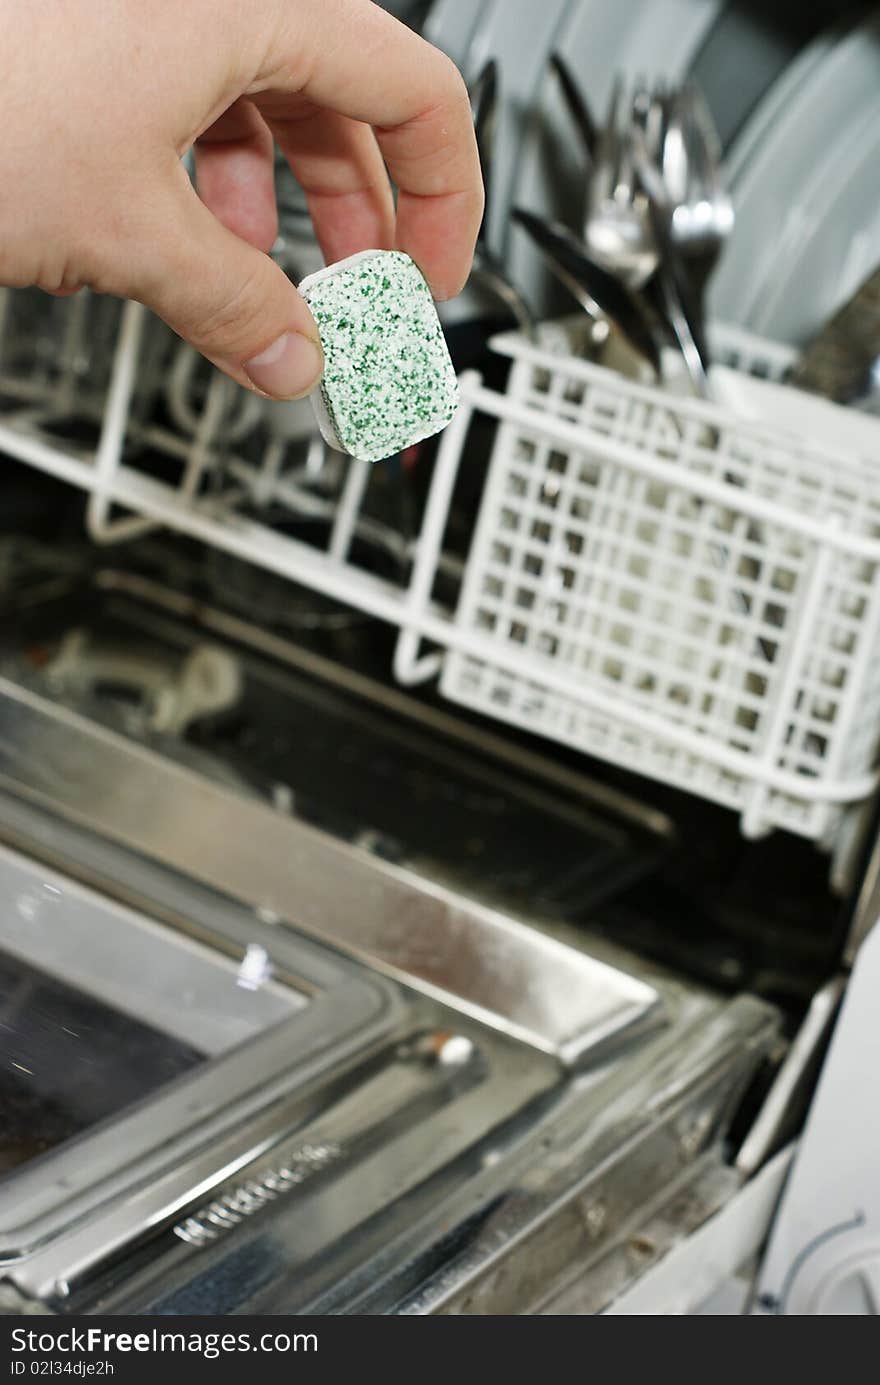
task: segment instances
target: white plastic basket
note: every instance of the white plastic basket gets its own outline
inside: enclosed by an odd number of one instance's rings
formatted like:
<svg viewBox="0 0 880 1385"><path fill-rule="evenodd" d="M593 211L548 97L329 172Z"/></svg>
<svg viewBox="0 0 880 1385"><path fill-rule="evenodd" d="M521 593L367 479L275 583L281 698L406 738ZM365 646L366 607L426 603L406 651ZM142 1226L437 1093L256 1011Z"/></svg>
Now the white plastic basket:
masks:
<svg viewBox="0 0 880 1385"><path fill-rule="evenodd" d="M830 845L844 806L862 801L872 790L880 717L880 468L874 460L711 404L678 398L560 352L510 334L496 343L514 362L506 396L481 391L475 403L498 418L497 433L456 617L456 630L480 636L481 657L452 648L442 664L441 691L456 702L735 809L748 836L777 825ZM740 334L727 338L726 357L778 379L788 362L784 348L754 346L744 363ZM822 404L808 416L821 418L823 436L836 412ZM880 428L866 420L866 432L880 461ZM520 673L497 653L518 653Z"/></svg>

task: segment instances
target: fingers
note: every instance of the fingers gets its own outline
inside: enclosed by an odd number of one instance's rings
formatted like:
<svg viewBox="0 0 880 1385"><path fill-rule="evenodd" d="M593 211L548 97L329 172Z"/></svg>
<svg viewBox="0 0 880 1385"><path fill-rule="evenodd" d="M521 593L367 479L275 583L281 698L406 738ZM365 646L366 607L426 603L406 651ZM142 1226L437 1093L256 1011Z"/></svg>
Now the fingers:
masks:
<svg viewBox="0 0 880 1385"><path fill-rule="evenodd" d="M469 101L464 84L452 62L377 6L360 0L309 0L291 9L291 21L280 30L254 94L264 110L271 105L273 122L285 119L285 101L293 118L301 113L303 98L326 110L375 127L378 143L398 192L396 244L415 258L437 298L449 297L460 289L468 274L483 207L482 185ZM321 178L326 174L326 164L316 170Z"/></svg>
<svg viewBox="0 0 880 1385"><path fill-rule="evenodd" d="M203 201L227 228L261 250L269 251L277 236L277 215L274 186L274 154L272 134L251 102L239 99L197 140L195 147L197 189Z"/></svg>
<svg viewBox="0 0 880 1385"><path fill-rule="evenodd" d="M315 325L307 306L280 268L266 255L221 224L198 197L180 165L175 163L162 190L151 186L150 235L139 226L137 255L130 257L135 268L113 290L144 302L184 338L233 378L275 398L297 398L310 391L319 379L324 365Z"/></svg>
<svg viewBox="0 0 880 1385"><path fill-rule="evenodd" d="M366 248L392 248L395 235L395 212L391 190L383 158L370 127L330 111L322 110L305 101L297 111L292 103L267 97L258 105L305 194L316 234L328 264Z"/></svg>

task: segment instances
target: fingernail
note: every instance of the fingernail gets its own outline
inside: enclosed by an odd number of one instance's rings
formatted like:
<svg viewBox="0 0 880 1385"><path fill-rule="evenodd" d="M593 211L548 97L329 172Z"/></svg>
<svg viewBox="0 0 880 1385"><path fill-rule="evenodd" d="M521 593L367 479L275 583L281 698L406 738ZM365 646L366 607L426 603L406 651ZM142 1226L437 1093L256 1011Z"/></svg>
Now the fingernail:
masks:
<svg viewBox="0 0 880 1385"><path fill-rule="evenodd" d="M254 385L267 394L284 399L300 397L310 392L317 383L323 370L323 355L317 342L300 333L291 331L285 333L263 351L245 363L243 368Z"/></svg>

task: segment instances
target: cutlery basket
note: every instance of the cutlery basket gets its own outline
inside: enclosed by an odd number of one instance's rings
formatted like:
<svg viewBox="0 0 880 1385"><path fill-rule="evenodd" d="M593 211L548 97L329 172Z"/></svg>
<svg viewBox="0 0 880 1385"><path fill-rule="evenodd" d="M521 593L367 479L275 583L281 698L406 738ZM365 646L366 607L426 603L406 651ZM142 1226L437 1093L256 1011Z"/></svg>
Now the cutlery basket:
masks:
<svg viewBox="0 0 880 1385"><path fill-rule="evenodd" d="M846 809L872 793L880 717L880 425L864 421L877 455L848 453L833 443L835 408L820 403L821 436L780 428L769 419L780 385L764 386L771 398L764 420L639 384L565 352L557 326L536 345L511 333L494 342L513 361L506 394L465 387L463 407L494 415L498 426L454 622L468 649L451 639L441 672L441 691L455 702L735 809L748 837L779 826L831 847ZM715 357L770 380L780 379L792 353L736 333L719 333Z"/></svg>

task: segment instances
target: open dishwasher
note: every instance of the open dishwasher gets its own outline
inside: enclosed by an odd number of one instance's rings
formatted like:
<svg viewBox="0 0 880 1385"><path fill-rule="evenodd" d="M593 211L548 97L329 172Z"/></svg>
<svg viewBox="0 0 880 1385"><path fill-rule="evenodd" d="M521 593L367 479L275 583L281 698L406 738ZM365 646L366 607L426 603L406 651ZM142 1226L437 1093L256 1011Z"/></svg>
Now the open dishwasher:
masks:
<svg viewBox="0 0 880 1385"><path fill-rule="evenodd" d="M331 451L315 432L308 404L268 404L231 385L136 304L5 291L0 309L0 1306L5 1313L306 1314L878 1313L880 1124L870 1097L878 952L876 756L880 717L880 492L859 446L773 424L757 408L793 353L736 326L716 329L716 355L758 402L751 416L631 380L580 348L580 324L556 320L533 337L450 317L463 403L444 436L372 468ZM277 254L294 278L314 269L316 250L290 187Z"/></svg>

